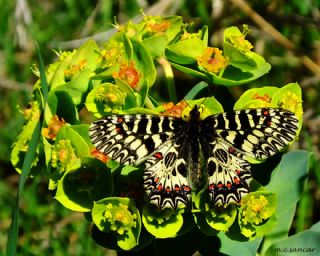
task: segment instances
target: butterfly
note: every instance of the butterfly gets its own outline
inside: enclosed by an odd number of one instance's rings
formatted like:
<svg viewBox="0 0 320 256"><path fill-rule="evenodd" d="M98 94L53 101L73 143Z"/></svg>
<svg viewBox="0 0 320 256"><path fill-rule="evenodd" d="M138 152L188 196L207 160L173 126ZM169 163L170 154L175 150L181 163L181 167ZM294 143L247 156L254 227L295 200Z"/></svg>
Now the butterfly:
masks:
<svg viewBox="0 0 320 256"><path fill-rule="evenodd" d="M137 165L144 163L145 167L144 176L144 187L150 203L154 204L161 208L174 208L191 205L191 192L204 185L213 206L239 203L243 197L249 193L249 185L252 178L250 168L249 159L263 160L279 152L295 139L298 127L298 121L295 115L290 111L278 108L263 108L236 110L232 112L221 113L209 116L201 121L199 107L196 104L190 112L188 120L176 117L145 114L125 115L110 115L93 122L89 129L89 135L94 147L122 165Z"/></svg>

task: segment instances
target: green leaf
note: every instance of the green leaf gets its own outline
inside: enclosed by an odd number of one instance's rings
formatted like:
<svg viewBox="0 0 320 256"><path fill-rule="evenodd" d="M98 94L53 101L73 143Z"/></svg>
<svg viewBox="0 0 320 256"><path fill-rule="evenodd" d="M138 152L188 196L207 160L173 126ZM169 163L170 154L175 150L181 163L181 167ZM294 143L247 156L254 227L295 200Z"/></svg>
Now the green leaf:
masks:
<svg viewBox="0 0 320 256"><path fill-rule="evenodd" d="M157 111L145 108L131 108L127 110L122 111L127 114L146 114L155 115L159 115L159 111L158 113Z"/></svg>
<svg viewBox="0 0 320 256"><path fill-rule="evenodd" d="M273 95L272 99L272 103L277 105L279 107L292 111L297 117L299 121L299 125L297 133L298 136L302 126L303 118L302 94L300 85L297 83L289 83L281 88Z"/></svg>
<svg viewBox="0 0 320 256"><path fill-rule="evenodd" d="M56 90L58 86L60 90L64 90L69 91L64 87L67 85L71 85L71 92L72 90L71 96L76 93L77 89L83 91L87 84L89 83L84 80L88 80L91 73L96 67L99 56L98 51L99 53L99 48L94 40L91 39L86 42L79 48L60 61L59 65L56 68L52 77L50 81L50 90ZM79 67L74 77L78 79L78 83L83 82L83 84L66 83L66 77L65 73L68 69L72 69L80 65L81 62L85 68ZM86 71L86 75L81 75L82 71ZM73 99L78 106L79 102L77 100ZM71 80L75 79L72 76Z"/></svg>
<svg viewBox="0 0 320 256"><path fill-rule="evenodd" d="M205 234L211 235L215 233L214 230L217 231L217 230L222 231L227 231L234 222L236 218L237 214L237 208L232 204L225 207L224 206L218 207L212 207L212 202L209 197L206 189L202 189L194 198L193 202L198 209L200 209L200 212L195 212L194 216L197 224L201 231Z"/></svg>
<svg viewBox="0 0 320 256"><path fill-rule="evenodd" d="M154 64L152 58L150 54L144 46L144 45L139 42L135 40L131 40L133 47L133 52L132 59L135 63L137 68L143 75L142 79L144 79L147 81L147 85L148 87L152 86L155 80L156 76L156 72Z"/></svg>
<svg viewBox="0 0 320 256"><path fill-rule="evenodd" d="M214 98L216 97L211 96L211 97L196 99L198 100L188 100L187 102L189 106L182 111L182 117L188 117L190 112L196 104L200 109L200 116L202 120L208 116L223 112L223 108L221 104Z"/></svg>
<svg viewBox="0 0 320 256"><path fill-rule="evenodd" d="M147 38L143 40L143 44L150 53L150 54L152 57L154 59L158 57L163 56L164 54L165 49L168 43L168 37L165 35L159 34L151 37Z"/></svg>
<svg viewBox="0 0 320 256"><path fill-rule="evenodd" d="M168 60L182 65L189 64L193 64L197 62L197 57L201 55L203 52L206 46L202 39L201 39L197 37L193 37L193 38L182 40L168 46L166 50L166 56Z"/></svg>
<svg viewBox="0 0 320 256"><path fill-rule="evenodd" d="M182 72L190 75L203 80L208 81L208 80L207 76L203 73L199 71L194 67L185 66L181 65L171 62L169 63L176 69Z"/></svg>
<svg viewBox="0 0 320 256"><path fill-rule="evenodd" d="M58 182L57 187L57 191L55 197L63 206L74 211L87 212L91 210L95 201L96 201L111 195L113 191L113 182L111 174L110 169L105 166L102 162L96 159L92 158L81 158L81 167L67 172L64 175Z"/></svg>
<svg viewBox="0 0 320 256"><path fill-rule="evenodd" d="M89 79L92 72L93 71L87 68L83 70L77 75L71 81L61 85L55 87L53 91L64 91L68 93L71 97L72 98L75 105L80 105L83 103L84 97L89 87Z"/></svg>
<svg viewBox="0 0 320 256"><path fill-rule="evenodd" d="M50 120L52 116L56 114L59 118L63 118L66 122L72 124L76 124L79 122L78 119L78 115L77 110L73 101L70 95L70 94L65 91L50 91L48 99L48 103L50 114L50 119L46 113L45 115L47 116L46 120Z"/></svg>
<svg viewBox="0 0 320 256"><path fill-rule="evenodd" d="M284 239L279 240L271 245L266 251L264 255L266 256L283 255L285 254L299 256L303 256L307 255L314 256L319 255L320 233L320 222L318 222L309 229Z"/></svg>
<svg viewBox="0 0 320 256"><path fill-rule="evenodd" d="M262 238L257 238L254 240L245 242L241 242L232 240L226 236L223 232L221 232L217 235L220 240L221 244L219 252L228 255L239 255L252 256L256 256L256 253L260 244L262 240Z"/></svg>
<svg viewBox="0 0 320 256"><path fill-rule="evenodd" d="M296 205L306 185L310 153L306 151L299 150L299 151L290 152L284 155L280 163L272 173L270 183L264 188L267 190L276 194L278 199L278 206L276 212L277 224L273 230L266 235L262 250L263 252L272 244L280 239L287 237L293 218L296 206Z"/></svg>
<svg viewBox="0 0 320 256"><path fill-rule="evenodd" d="M297 150L283 155L282 160L276 168L272 173L271 179L269 183L265 188L267 190L276 194L278 198L278 205L277 212L280 213L286 210L288 206L295 205L299 199L306 185L310 153L306 151L302 150Z"/></svg>
<svg viewBox="0 0 320 256"><path fill-rule="evenodd" d="M119 79L115 79L116 84L119 88L122 91L126 93L125 103L123 107L125 109L129 109L135 107L141 106L141 99L140 95L134 92L134 91L126 82ZM142 88L141 89L142 91Z"/></svg>
<svg viewBox="0 0 320 256"><path fill-rule="evenodd" d="M96 53L100 50L97 44L94 40L90 39L89 38L82 46L78 48L74 54L72 55L72 59L70 63L70 65L76 65L82 61L85 60L86 62L85 67L93 71L96 67L97 61L99 57L100 56Z"/></svg>

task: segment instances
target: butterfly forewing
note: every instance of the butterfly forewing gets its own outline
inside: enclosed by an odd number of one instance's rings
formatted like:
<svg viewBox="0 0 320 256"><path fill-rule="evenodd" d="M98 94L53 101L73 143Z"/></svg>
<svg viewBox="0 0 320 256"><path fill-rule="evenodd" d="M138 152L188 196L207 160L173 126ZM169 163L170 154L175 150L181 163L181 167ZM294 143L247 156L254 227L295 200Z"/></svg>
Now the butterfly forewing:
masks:
<svg viewBox="0 0 320 256"><path fill-rule="evenodd" d="M292 112L283 109L265 108L260 108L258 109L251 109L239 110L229 113L223 113L207 117L203 122L203 128L213 130L216 135L224 140L230 145L244 153L248 157L254 158L260 160L265 159L277 153L287 146L295 138L298 126L298 120Z"/></svg>
<svg viewBox="0 0 320 256"><path fill-rule="evenodd" d="M89 130L89 135L94 146L100 151L121 164L134 165L141 163L160 147L166 141L171 139L174 134L174 130L183 124L178 119L171 117L162 117L151 115L112 115L92 123Z"/></svg>

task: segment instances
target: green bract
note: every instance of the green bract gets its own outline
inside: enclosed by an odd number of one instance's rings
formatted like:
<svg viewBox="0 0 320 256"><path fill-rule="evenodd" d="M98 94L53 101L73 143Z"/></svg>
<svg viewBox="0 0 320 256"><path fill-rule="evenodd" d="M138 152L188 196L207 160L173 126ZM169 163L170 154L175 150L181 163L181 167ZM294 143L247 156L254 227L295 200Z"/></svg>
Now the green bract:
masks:
<svg viewBox="0 0 320 256"><path fill-rule="evenodd" d="M91 211L94 203L93 202L111 195L113 191L113 182L110 170L103 163L96 159L88 158L81 158L81 165L73 170L66 172L63 176L58 182L57 186L57 190L55 198L63 205L68 208L74 211L78 211L83 212Z"/></svg>
<svg viewBox="0 0 320 256"><path fill-rule="evenodd" d="M250 182L251 192L238 203L214 207L208 195L206 166L202 158L200 164L204 179L201 189L192 186L192 205L176 209L160 209L148 203L143 186L144 165L132 166L119 164L93 147L88 134L89 123L102 116L114 114L146 114L171 116L188 121L192 109L197 106L202 120L209 116L223 112L223 105L215 97L207 94L211 85L234 86L254 81L269 71L270 67L263 57L254 52L251 43L244 38L250 30L244 25L242 32L236 27L225 28L223 49L208 46L208 27L204 26L195 32L190 24L184 24L179 16L161 17L145 16L141 22L114 26L119 30L108 40L99 45L93 40L89 40L77 49L69 52L60 52L58 61L50 65L46 71L49 90L48 95L43 95L43 81L39 79L35 84L30 107L23 111L26 123L13 146L11 161L19 174L33 133L39 120L43 120L37 150L37 156L33 159L32 174L48 175L50 190L56 189L55 198L65 207L74 211L85 212L92 224L92 236L99 245L116 250L139 250L155 240L155 248L168 241L182 243L195 234L204 244L214 238L221 242L221 253L236 255L238 251L233 248L241 248L238 253L257 252L263 236L269 239L261 248L269 253L272 242L283 243L270 236L273 227L282 234L288 233L298 199L302 192L301 180L307 173L308 153L301 151L285 154L280 163L271 173L271 181L258 167L252 171L257 180ZM282 87L268 86L250 89L243 93L234 105L234 109L261 108L273 107L286 109L294 112L299 121L298 134L302 125L302 93L298 83L291 83ZM173 68L185 74L196 77L202 81L193 86L175 89ZM122 132L120 127L112 141L121 147L120 140L131 135ZM268 159L262 165L270 172L277 163L277 159ZM159 79L156 67L159 63L163 68L166 83ZM169 102L167 94L173 99L185 99L180 102ZM223 98L223 103L233 102L233 99ZM145 139L143 134L137 134L141 140ZM200 249L196 243L189 243L194 247ZM245 155L246 160L251 161L249 156ZM163 175L171 175L164 171ZM287 221L286 214L290 217Z"/></svg>
<svg viewBox="0 0 320 256"><path fill-rule="evenodd" d="M40 111L38 102L34 101L30 103L30 107L24 110L24 116L26 120L26 123L22 131L16 139L14 143L13 148L11 154L11 161L13 165L20 174L21 170L23 157L28 149L28 145L31 139L32 134L35 128L40 117ZM34 159L34 167L37 163L38 159ZM39 148L38 146L38 150L39 152Z"/></svg>
<svg viewBox="0 0 320 256"><path fill-rule="evenodd" d="M138 245L139 238L141 230L141 223L140 214L132 200L128 198L124 198L110 197L111 198L106 198L99 201L95 202L92 210L92 219L94 223L100 231L107 233L112 233L116 235L117 243L119 247L125 250L129 250Z"/></svg>
<svg viewBox="0 0 320 256"><path fill-rule="evenodd" d="M142 211L142 221L147 231L157 238L166 238L173 237L177 236L178 231L180 230L183 224L183 219L182 214L172 209L165 209L161 210L157 208L152 205L146 205Z"/></svg>

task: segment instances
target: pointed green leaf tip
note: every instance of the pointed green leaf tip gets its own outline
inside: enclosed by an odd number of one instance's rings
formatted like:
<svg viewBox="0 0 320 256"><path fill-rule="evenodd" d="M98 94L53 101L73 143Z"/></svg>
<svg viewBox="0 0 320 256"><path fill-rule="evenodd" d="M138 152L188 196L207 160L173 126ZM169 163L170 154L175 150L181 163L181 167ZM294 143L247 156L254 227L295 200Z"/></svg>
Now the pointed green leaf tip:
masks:
<svg viewBox="0 0 320 256"><path fill-rule="evenodd" d="M141 224L140 213L136 208L132 199L126 198L110 197L101 200L94 203L94 206L92 212L92 217L93 221L100 231L107 233L113 232L117 238L117 243L119 247L125 250L130 250L138 244L138 240L140 235L141 228Z"/></svg>

